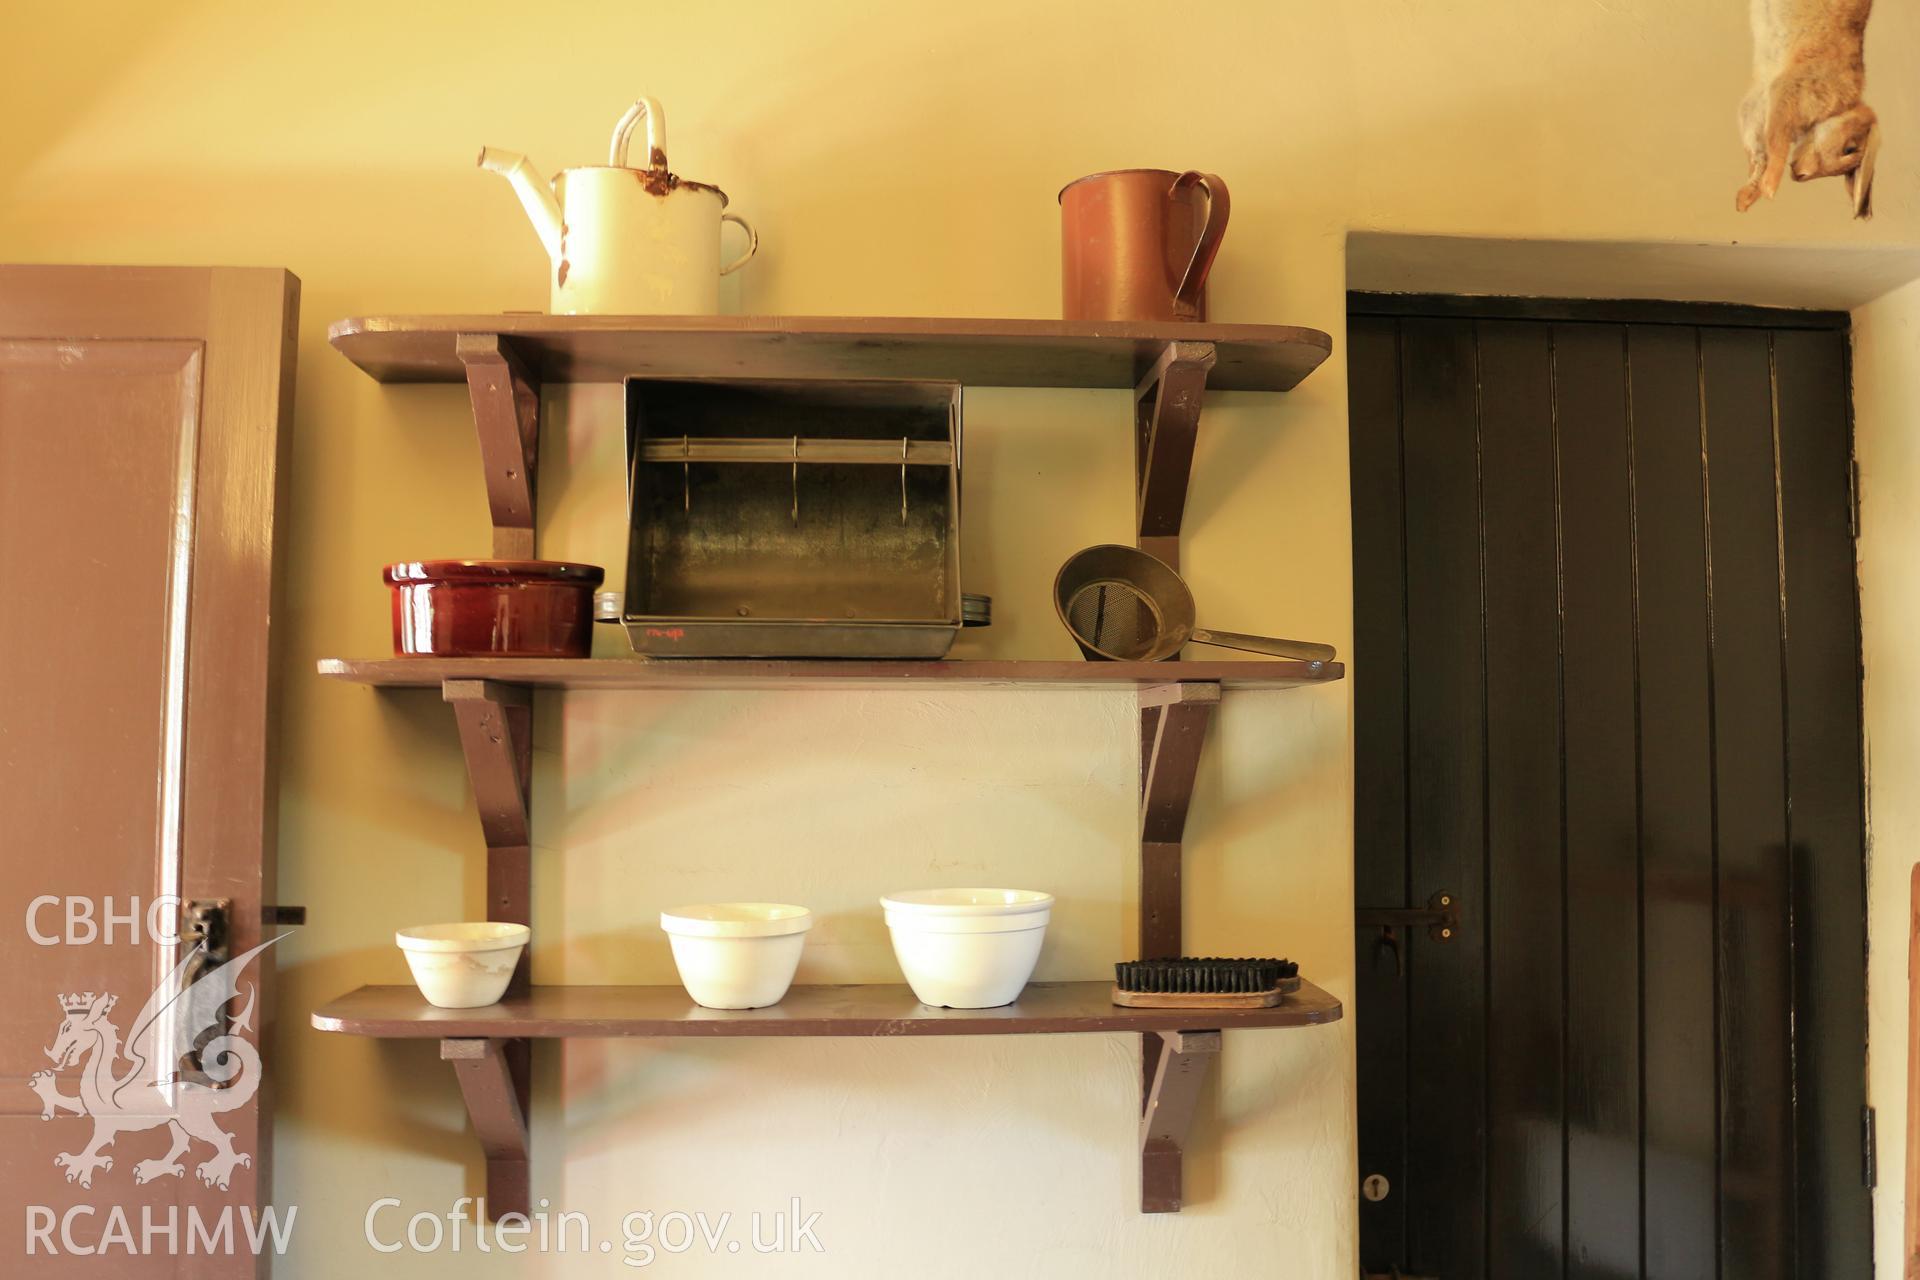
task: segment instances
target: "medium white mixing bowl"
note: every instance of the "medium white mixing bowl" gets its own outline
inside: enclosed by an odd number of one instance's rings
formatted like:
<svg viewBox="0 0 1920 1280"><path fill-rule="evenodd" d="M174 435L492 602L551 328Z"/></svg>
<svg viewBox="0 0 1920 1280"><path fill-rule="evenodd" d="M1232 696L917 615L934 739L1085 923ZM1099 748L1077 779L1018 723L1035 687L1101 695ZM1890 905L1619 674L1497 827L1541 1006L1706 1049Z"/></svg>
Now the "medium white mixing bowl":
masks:
<svg viewBox="0 0 1920 1280"><path fill-rule="evenodd" d="M715 1009L752 1009L776 1004L785 996L794 976L813 917L805 907L767 903L717 903L680 907L661 913L660 922L669 939L681 982L696 1004Z"/></svg>
<svg viewBox="0 0 1920 1280"><path fill-rule="evenodd" d="M1050 917L1053 896L1037 891L979 888L914 890L890 894L881 899L897 960L917 998L924 1004L956 1008L987 1008L1013 1003L1029 980L1036 965Z"/></svg>
<svg viewBox="0 0 1920 1280"><path fill-rule="evenodd" d="M396 932L396 943L403 951L417 986L429 1003L442 1008L472 1008L493 1004L503 996L531 933L526 925L497 922L463 922L412 927Z"/></svg>

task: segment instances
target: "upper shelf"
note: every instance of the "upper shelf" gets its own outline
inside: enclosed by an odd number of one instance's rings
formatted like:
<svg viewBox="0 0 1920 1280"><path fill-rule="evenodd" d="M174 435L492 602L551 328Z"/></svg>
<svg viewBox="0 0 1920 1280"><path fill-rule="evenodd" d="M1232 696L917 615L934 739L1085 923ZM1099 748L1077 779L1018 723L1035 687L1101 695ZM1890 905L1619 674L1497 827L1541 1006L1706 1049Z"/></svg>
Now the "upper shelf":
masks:
<svg viewBox="0 0 1920 1280"><path fill-rule="evenodd" d="M1217 359L1206 379L1210 390L1288 391L1325 360L1332 348L1329 334L1309 328L1273 325L1160 322L1080 322L1014 319L746 316L553 316L542 314L493 315L358 317L338 321L328 330L331 344L380 382L462 382L467 374L455 348L456 334L497 334L511 340L516 352L542 381L611 382L633 375L699 377L935 379L980 386L1133 388L1171 341L1212 342Z"/></svg>
<svg viewBox="0 0 1920 1280"><path fill-rule="evenodd" d="M312 1023L319 1030L386 1038L499 1038L717 1036L795 1036L896 1037L904 1035L954 1035L1164 1031L1324 1025L1342 1017L1340 1001L1309 982L1272 1009L1151 1009L1113 1006L1110 982L1030 982L1014 1004L984 1010L936 1008L920 1004L906 985L795 985L778 1005L753 1010L721 1011L697 1006L679 986L541 986L478 1009L439 1009L427 1003L413 986L364 986L313 1011Z"/></svg>
<svg viewBox="0 0 1920 1280"><path fill-rule="evenodd" d="M1287 688L1341 680L1344 664L1278 660L1207 662L1104 662L1040 660L801 660L604 658L600 659L403 657L365 660L323 659L317 663L321 676L382 687L437 687L447 680L490 680L502 683L572 689L731 689L827 687L898 688L937 684L1079 688L1161 685L1188 682L1219 683L1230 688Z"/></svg>

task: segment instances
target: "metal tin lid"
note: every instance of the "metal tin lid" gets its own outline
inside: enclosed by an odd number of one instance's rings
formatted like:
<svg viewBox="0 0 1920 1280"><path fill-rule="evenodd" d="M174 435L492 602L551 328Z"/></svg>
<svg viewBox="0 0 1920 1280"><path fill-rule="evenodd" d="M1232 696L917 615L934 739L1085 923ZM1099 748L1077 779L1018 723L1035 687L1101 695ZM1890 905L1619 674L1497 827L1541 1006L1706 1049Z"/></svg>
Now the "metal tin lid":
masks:
<svg viewBox="0 0 1920 1280"><path fill-rule="evenodd" d="M989 595L982 594L962 593L962 625L968 627L992 625L992 601Z"/></svg>
<svg viewBox="0 0 1920 1280"><path fill-rule="evenodd" d="M594 621L599 622L608 622L617 623L623 621L624 592L610 590L597 592L594 596Z"/></svg>

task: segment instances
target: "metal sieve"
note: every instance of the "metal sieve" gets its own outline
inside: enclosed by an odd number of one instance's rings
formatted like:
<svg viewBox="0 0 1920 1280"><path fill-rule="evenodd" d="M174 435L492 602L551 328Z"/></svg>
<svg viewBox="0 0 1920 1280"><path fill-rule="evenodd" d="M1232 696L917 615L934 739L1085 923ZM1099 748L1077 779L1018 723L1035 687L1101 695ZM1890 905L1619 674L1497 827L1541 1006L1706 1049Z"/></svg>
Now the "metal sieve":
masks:
<svg viewBox="0 0 1920 1280"><path fill-rule="evenodd" d="M1337 655L1330 645L1245 634L1202 630L1194 627L1195 607L1191 591L1175 571L1155 557L1131 547L1103 543L1070 556L1057 575L1054 590L1056 612L1089 660L1156 661L1174 657L1188 641L1309 661L1332 661Z"/></svg>

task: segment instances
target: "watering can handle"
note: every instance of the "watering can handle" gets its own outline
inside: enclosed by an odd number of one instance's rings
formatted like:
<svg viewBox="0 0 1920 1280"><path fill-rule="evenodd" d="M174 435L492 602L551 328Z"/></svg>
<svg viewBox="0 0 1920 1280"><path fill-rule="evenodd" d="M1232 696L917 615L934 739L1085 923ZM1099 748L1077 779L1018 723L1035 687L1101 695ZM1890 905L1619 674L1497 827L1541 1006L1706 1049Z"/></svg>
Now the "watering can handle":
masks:
<svg viewBox="0 0 1920 1280"><path fill-rule="evenodd" d="M1207 196L1207 211L1205 223L1175 294L1176 313L1191 317L1198 312L1199 300L1228 223L1230 212L1230 200L1226 185L1218 176L1190 170L1178 175L1169 192L1170 196L1192 186L1198 185Z"/></svg>
<svg viewBox="0 0 1920 1280"><path fill-rule="evenodd" d="M618 168L630 167L627 162L630 137L635 126L643 117L646 123L647 169L665 170L667 166L664 136L664 114L658 100L642 96L620 118L615 127L609 149L609 165Z"/></svg>
<svg viewBox="0 0 1920 1280"><path fill-rule="evenodd" d="M745 265L757 251L759 241L757 233L747 220L735 213L727 212L721 215L721 222L731 222L742 228L748 238L748 245L744 253L721 268L719 274L723 276L730 274Z"/></svg>

